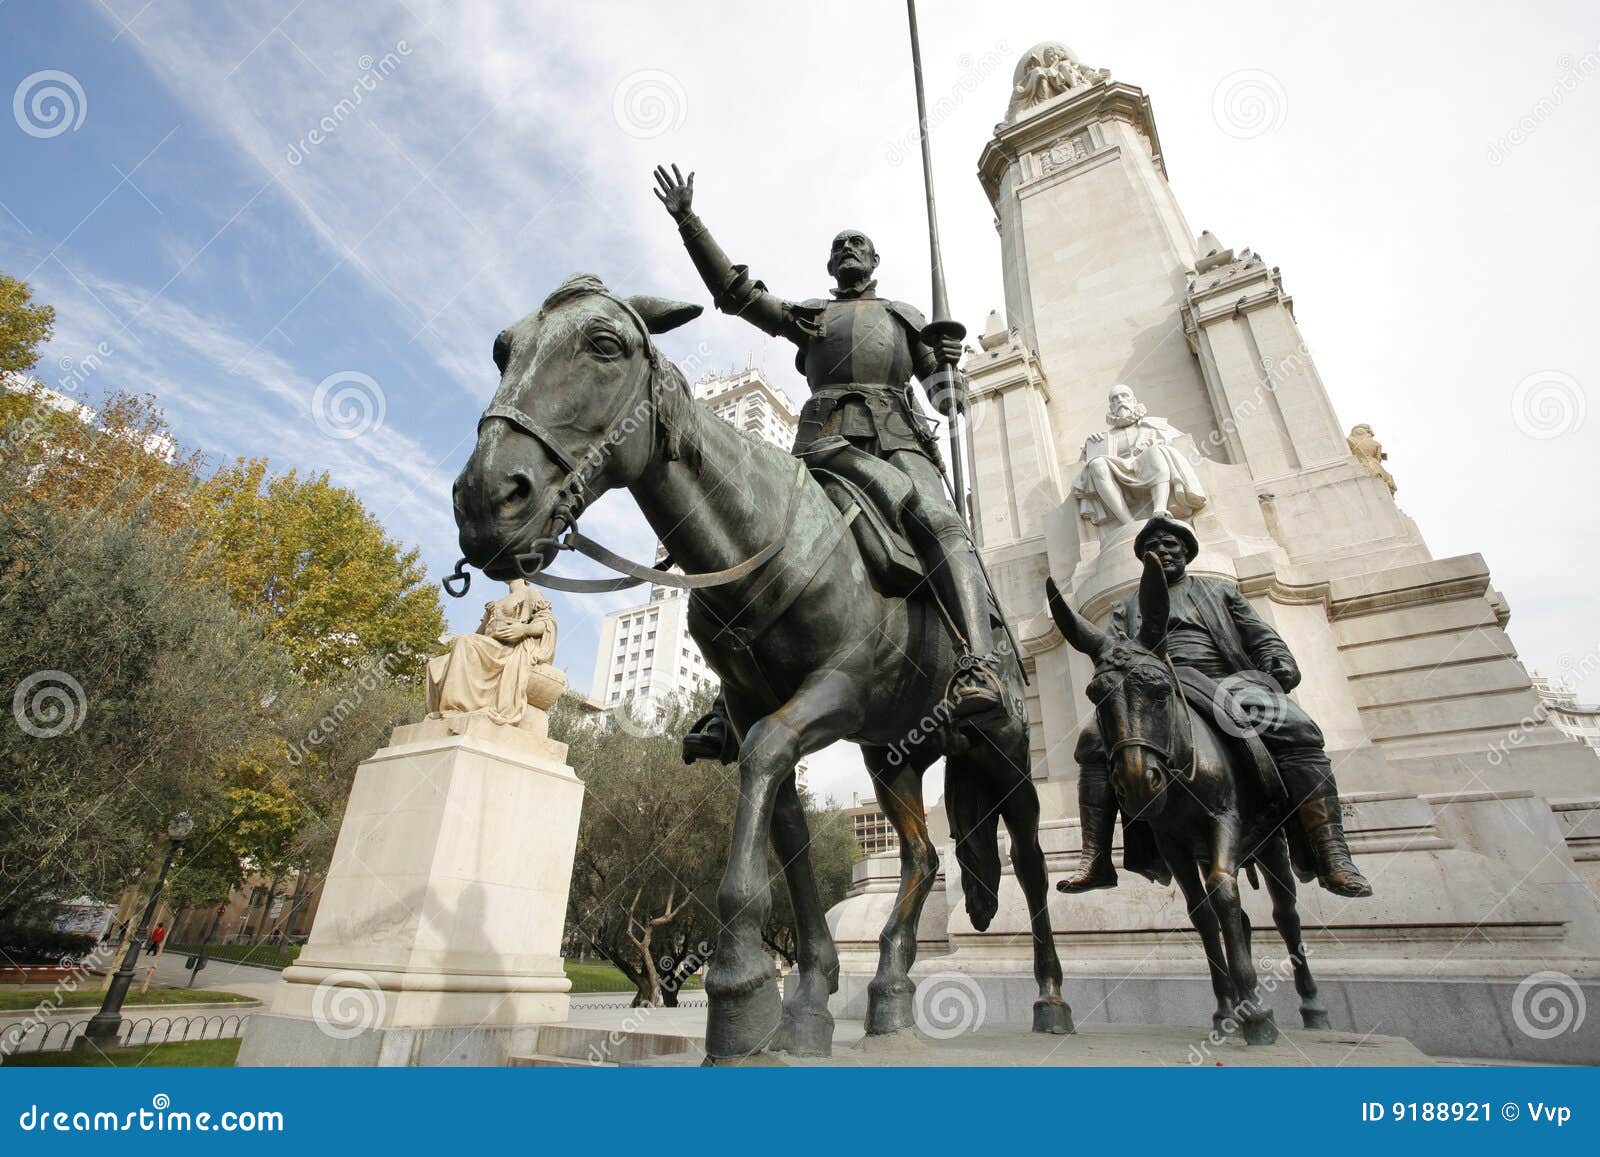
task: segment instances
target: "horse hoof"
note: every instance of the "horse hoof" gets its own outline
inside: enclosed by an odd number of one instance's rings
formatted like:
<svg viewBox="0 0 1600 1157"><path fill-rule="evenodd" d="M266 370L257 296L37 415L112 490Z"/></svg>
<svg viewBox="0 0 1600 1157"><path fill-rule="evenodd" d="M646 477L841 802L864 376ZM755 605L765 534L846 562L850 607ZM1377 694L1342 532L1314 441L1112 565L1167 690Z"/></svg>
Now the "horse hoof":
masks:
<svg viewBox="0 0 1600 1157"><path fill-rule="evenodd" d="M1278 1032L1276 1028L1273 1014L1270 1010L1253 1019L1246 1019L1243 1024L1243 1034L1248 1045L1270 1045L1278 1040Z"/></svg>
<svg viewBox="0 0 1600 1157"><path fill-rule="evenodd" d="M869 1035L882 1035L913 1027L915 1023L915 989L875 990L869 986L867 1011L865 1021L865 1032Z"/></svg>
<svg viewBox="0 0 1600 1157"><path fill-rule="evenodd" d="M1220 1037L1230 1037L1238 1035L1239 1029L1239 1021L1232 1016L1221 1012L1214 1012L1212 1016L1213 1032Z"/></svg>
<svg viewBox="0 0 1600 1157"><path fill-rule="evenodd" d="M1032 1032L1056 1035L1069 1035L1075 1032L1071 1010L1067 1002L1063 1000L1040 999L1034 1002Z"/></svg>
<svg viewBox="0 0 1600 1157"><path fill-rule="evenodd" d="M711 995L709 999L705 1048L709 1059L724 1060L747 1057L767 1049L778 1033L782 1017L781 1000L776 982L770 978L766 983L746 992L730 995Z"/></svg>
<svg viewBox="0 0 1600 1157"><path fill-rule="evenodd" d="M1328 1013L1321 1009L1301 1009L1303 1027L1308 1030L1328 1030L1332 1028Z"/></svg>
<svg viewBox="0 0 1600 1157"><path fill-rule="evenodd" d="M830 1057L834 1027L834 1018L826 1012L808 1012L793 1014L785 1012L773 1046L774 1050L799 1056Z"/></svg>

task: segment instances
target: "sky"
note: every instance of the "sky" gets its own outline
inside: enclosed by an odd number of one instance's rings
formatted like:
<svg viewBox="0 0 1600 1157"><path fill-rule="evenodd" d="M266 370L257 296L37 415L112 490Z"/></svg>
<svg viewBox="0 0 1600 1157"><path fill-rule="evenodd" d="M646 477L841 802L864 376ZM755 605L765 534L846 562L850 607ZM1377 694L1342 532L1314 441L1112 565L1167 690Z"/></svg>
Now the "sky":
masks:
<svg viewBox="0 0 1600 1157"><path fill-rule="evenodd" d="M0 271L27 279L59 316L37 376L92 403L113 387L157 395L181 439L216 463L263 454L277 467L330 472L442 576L457 558L448 487L471 451L476 416L496 386L491 340L573 271L596 272L614 289L708 301L650 184L652 166L670 160L696 171L696 208L735 260L790 298L822 295L828 239L848 224L875 237L883 294L927 305L927 254L904 7L895 0L810 5L279 0L0 0L0 91L13 111L0 124ZM1400 501L1438 557L1481 552L1513 611L1509 631L1525 662L1600 701L1600 633L1589 588L1600 557L1592 539L1600 355L1592 288L1599 262L1600 8L1591 3L1464 4L923 3L919 8L938 200L953 312L974 330L1003 302L994 215L975 177L977 156L1006 106L1013 64L1034 42L1057 40L1151 96L1170 177L1189 223L1280 266L1304 334L1344 426L1368 421L1388 451ZM666 354L702 372L756 365L798 399L805 393L788 350L738 321L712 314L662 339ZM563 667L587 689L601 616L635 599L556 595ZM625 495L608 496L585 516L586 532L635 557L650 557L651 536ZM868 785L851 748L812 756L812 786L845 800ZM476 624L477 592L448 608L456 630Z"/></svg>

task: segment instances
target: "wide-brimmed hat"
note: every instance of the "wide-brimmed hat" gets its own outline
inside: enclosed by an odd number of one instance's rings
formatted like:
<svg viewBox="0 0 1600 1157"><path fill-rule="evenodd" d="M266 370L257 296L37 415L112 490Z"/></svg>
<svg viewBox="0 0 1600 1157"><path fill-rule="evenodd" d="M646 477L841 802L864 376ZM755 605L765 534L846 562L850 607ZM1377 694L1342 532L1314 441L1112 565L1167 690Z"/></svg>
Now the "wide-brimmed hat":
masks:
<svg viewBox="0 0 1600 1157"><path fill-rule="evenodd" d="M1135 556L1142 559L1146 552L1146 544L1151 537L1160 532L1170 533L1183 542L1187 561L1192 562L1197 557L1200 548L1196 534L1190 526L1185 523L1169 517L1157 516L1149 519L1134 540Z"/></svg>

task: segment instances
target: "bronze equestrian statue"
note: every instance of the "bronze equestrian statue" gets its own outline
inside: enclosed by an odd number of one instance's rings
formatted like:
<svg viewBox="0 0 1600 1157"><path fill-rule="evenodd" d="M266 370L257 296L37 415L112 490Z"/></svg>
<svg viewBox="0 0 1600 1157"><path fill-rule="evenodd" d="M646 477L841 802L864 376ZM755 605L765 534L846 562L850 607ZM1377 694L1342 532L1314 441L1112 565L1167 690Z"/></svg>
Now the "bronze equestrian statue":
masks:
<svg viewBox="0 0 1600 1157"><path fill-rule="evenodd" d="M901 879L897 902L882 935L879 967L869 989L866 1031L885 1034L913 1026L917 920L939 867L925 819L920 775L936 758L946 758L946 800L969 918L982 930L996 913L1001 872L997 826L1004 819L1017 880L1030 914L1035 981L1034 1031L1071 1032L1047 907L1048 881L1037 833L1039 802L1030 777L1027 723L1005 712L980 727L944 726L962 658L931 598L883 594L884 558L863 549L865 511L854 501L843 512L812 471L781 450L744 435L695 402L681 372L659 353L650 338L691 320L700 307L648 297L619 298L592 276L576 275L495 340L500 386L480 422L476 446L454 489L455 514L465 559L492 577L557 584L542 572L563 547L575 547L631 575L691 588L689 629L723 684L729 728L738 746L739 798L728 865L717 898L721 930L707 978L709 1058L737 1058L768 1047L826 1055L833 1035L827 1000L837 986L838 964L808 857L809 834L794 779L795 761L842 739L859 744L879 800L901 839ZM669 575L622 560L580 535L576 523L589 502L625 487L684 574ZM769 835L786 876L799 932L798 964L780 995L760 933L771 904L766 848ZM911 325L880 304L858 306L869 331L879 310L892 320L875 349L887 376L926 357L910 345ZM876 431L891 391L872 391L872 398L807 415L822 434L836 417L848 435L867 413ZM861 303L872 255L852 236L831 262ZM780 314L787 332L826 343L834 314L824 308ZM1022 695L1021 669L1014 659L992 671L1009 700ZM918 458L914 429L887 422L902 457ZM756 288L736 278L718 286L720 301L752 299Z"/></svg>
<svg viewBox="0 0 1600 1157"><path fill-rule="evenodd" d="M956 717L980 722L1011 709L1000 678L989 588L973 542L947 488L930 419L923 417L911 395L909 378L929 379L941 364L954 365L963 354L959 337L933 338L920 312L906 303L877 297L874 277L880 259L869 237L855 229L842 230L832 241L826 268L835 281L831 300L787 301L772 293L743 266L733 264L692 209L694 173L684 179L675 165L656 169L656 194L678 225L681 237L718 310L745 320L769 335L786 338L797 347L796 368L805 375L811 394L801 410L793 452L809 465L852 480L882 505L896 507L928 583L948 619L961 661L948 694ZM957 398L933 398L947 413Z"/></svg>
<svg viewBox="0 0 1600 1157"><path fill-rule="evenodd" d="M1154 878L1175 875L1205 950L1217 1005L1212 1021L1220 1032L1239 1024L1248 1044L1269 1044L1278 1038L1271 1010L1263 1005L1251 955L1250 922L1240 902L1238 871L1259 868L1271 897L1274 920L1288 950L1305 1028L1327 1028L1328 1020L1306 961L1289 847L1284 834L1286 799L1266 751L1240 744L1240 719L1220 717L1217 689L1196 672L1177 665L1175 634L1190 612L1171 593L1161 550L1152 546L1136 596L1138 613L1131 635L1097 629L1066 604L1050 579L1045 589L1051 614L1069 644L1095 660L1087 693L1095 708L1095 735L1110 746L1100 770L1123 813L1126 845L1132 858L1141 835L1152 836L1165 870L1150 864L1146 848L1144 870Z"/></svg>
<svg viewBox="0 0 1600 1157"><path fill-rule="evenodd" d="M1136 556L1154 554L1167 581L1171 617L1156 635L1167 659L1178 669L1192 672L1219 705L1240 697L1248 701L1249 718L1240 718L1236 727L1257 735L1274 762L1300 829L1290 838L1299 862L1330 891L1345 897L1371 896L1371 886L1352 861L1340 817L1337 787L1320 728L1287 694L1301 681L1300 670L1283 639L1257 614L1232 581L1188 575L1186 569L1200 551L1194 531L1178 520L1158 516L1148 521L1134 541ZM1080 766L1079 796L1083 843L1079 871L1056 886L1062 891L1074 893L1117 885L1110 852L1117 809L1109 787L1106 748L1101 734L1091 722L1080 735L1075 756ZM1139 636L1142 629L1141 599L1136 591L1114 608L1109 625L1115 634ZM1129 870L1141 870L1139 863L1127 861Z"/></svg>

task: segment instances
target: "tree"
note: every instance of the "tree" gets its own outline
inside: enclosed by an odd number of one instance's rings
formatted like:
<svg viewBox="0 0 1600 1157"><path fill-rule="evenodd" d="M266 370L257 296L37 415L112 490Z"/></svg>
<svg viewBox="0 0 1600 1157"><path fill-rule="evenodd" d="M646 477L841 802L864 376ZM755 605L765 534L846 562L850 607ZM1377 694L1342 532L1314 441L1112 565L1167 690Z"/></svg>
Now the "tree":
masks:
<svg viewBox="0 0 1600 1157"><path fill-rule="evenodd" d="M431 652L445 626L437 587L429 583L417 550L399 547L351 491L333 485L326 474L303 479L295 472L270 476L264 459L241 459L205 480L196 491L194 516L209 546L202 573L219 581L241 608L261 622L267 635L289 653L302 675L311 683L338 678L377 656L387 657L396 677L420 680L422 658Z"/></svg>
<svg viewBox="0 0 1600 1157"><path fill-rule="evenodd" d="M702 761L685 766L680 755L681 734L711 705L708 691L650 721L604 721L585 715L569 695L552 712L551 733L569 744L568 759L585 783L585 799L568 912L569 935L615 965L636 987L634 1004L672 1004L683 981L709 961L719 926L715 899L727 856L739 785L737 767ZM856 846L842 815L821 813L807 800L812 836L811 855L825 906L836 902L847 888ZM795 952L793 917L781 865L772 857L773 909L763 933L771 947L792 960Z"/></svg>
<svg viewBox="0 0 1600 1157"><path fill-rule="evenodd" d="M54 308L48 305L32 305L32 289L24 282L0 273L0 373L25 373L38 362L40 347L52 338L55 315Z"/></svg>
<svg viewBox="0 0 1600 1157"><path fill-rule="evenodd" d="M15 485L0 495L0 505L26 499L60 506L88 514L107 511L138 517L169 531L192 526L191 495L200 465L200 453L180 446L154 398L113 392L98 411L63 402L34 382L0 395L0 439L6 446L8 459L23 468Z"/></svg>
<svg viewBox="0 0 1600 1157"><path fill-rule="evenodd" d="M116 896L158 854L169 819L187 809L204 828L225 812L229 769L271 737L277 722L272 707L292 684L289 664L219 593L191 583L192 536L167 532L136 512L81 512L27 496L0 506L0 687L13 695L15 721L0 729L0 876L9 894L0 899L0 921L17 918L72 895ZM0 464L0 488L21 486L17 463Z"/></svg>

